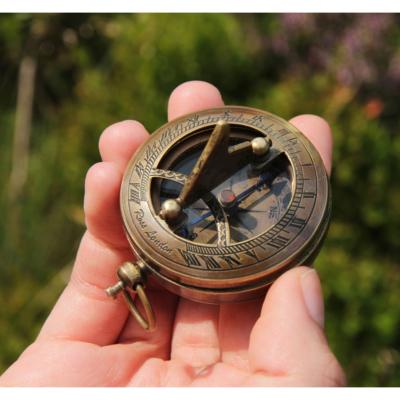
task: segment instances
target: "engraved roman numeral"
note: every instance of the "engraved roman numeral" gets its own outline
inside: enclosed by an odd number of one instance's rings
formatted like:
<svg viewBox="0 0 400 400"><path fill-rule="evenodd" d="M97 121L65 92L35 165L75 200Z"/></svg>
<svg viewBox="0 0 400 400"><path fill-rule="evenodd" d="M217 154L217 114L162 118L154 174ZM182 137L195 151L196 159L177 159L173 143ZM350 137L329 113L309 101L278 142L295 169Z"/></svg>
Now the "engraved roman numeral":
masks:
<svg viewBox="0 0 400 400"><path fill-rule="evenodd" d="M281 136L283 136L290 133L288 129L284 128L280 129L278 130L280 131L278 131Z"/></svg>
<svg viewBox="0 0 400 400"><path fill-rule="evenodd" d="M199 115L195 114L197 115L195 115L191 118L188 118L187 121L188 124L197 123L199 119Z"/></svg>
<svg viewBox="0 0 400 400"><path fill-rule="evenodd" d="M204 261L206 265L207 269L211 269L212 270L217 269L221 269L221 267L214 257L204 256L200 256Z"/></svg>
<svg viewBox="0 0 400 400"><path fill-rule="evenodd" d="M140 187L139 183L131 183L129 189L129 201L132 201L138 204L140 204L141 199L140 198Z"/></svg>
<svg viewBox="0 0 400 400"><path fill-rule="evenodd" d="M181 254L185 262L189 267L192 266L201 266L200 260L198 258L195 254L179 249L179 251Z"/></svg>
<svg viewBox="0 0 400 400"><path fill-rule="evenodd" d="M251 120L252 123L262 123L264 119L264 117L260 115L256 115L252 117Z"/></svg>
<svg viewBox="0 0 400 400"><path fill-rule="evenodd" d="M235 120L238 121L242 121L243 119L243 113L242 113L238 115L237 116Z"/></svg>
<svg viewBox="0 0 400 400"><path fill-rule="evenodd" d="M226 120L228 120L231 116L231 112L229 111L225 111L222 116L221 119Z"/></svg>
<svg viewBox="0 0 400 400"><path fill-rule="evenodd" d="M268 245L277 249L279 249L283 247L289 242L289 238L286 237L281 235L278 235L269 241L267 244Z"/></svg>
<svg viewBox="0 0 400 400"><path fill-rule="evenodd" d="M178 123L175 127L174 130L177 132L181 132L182 130L182 123Z"/></svg>
<svg viewBox="0 0 400 400"><path fill-rule="evenodd" d="M257 261L258 261L258 258L256 254L255 250L248 250L244 252L245 254L254 259Z"/></svg>
<svg viewBox="0 0 400 400"><path fill-rule="evenodd" d="M135 164L135 170L139 178L141 178L143 174L145 169L142 163L143 162L139 162Z"/></svg>
<svg viewBox="0 0 400 400"><path fill-rule="evenodd" d="M306 223L305 219L294 217L290 223L289 225L294 227L298 229L300 229L304 227Z"/></svg>
<svg viewBox="0 0 400 400"><path fill-rule="evenodd" d="M167 145L171 140L171 129L169 128L163 132L160 139L160 143L163 145Z"/></svg>
<svg viewBox="0 0 400 400"><path fill-rule="evenodd" d="M148 147L147 147L144 158L145 162L148 163L154 151L155 146L153 145Z"/></svg>
<svg viewBox="0 0 400 400"><path fill-rule="evenodd" d="M228 255L224 256L221 256L221 257L228 265L228 267L232 268L236 266L241 264L240 259L237 255L233 256L234 255Z"/></svg>

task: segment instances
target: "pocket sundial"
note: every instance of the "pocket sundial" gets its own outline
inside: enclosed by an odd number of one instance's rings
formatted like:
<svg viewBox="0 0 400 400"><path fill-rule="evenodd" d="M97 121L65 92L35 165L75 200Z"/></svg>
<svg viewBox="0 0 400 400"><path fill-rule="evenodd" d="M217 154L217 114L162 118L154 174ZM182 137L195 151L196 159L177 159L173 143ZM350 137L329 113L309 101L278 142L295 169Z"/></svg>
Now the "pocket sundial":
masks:
<svg viewBox="0 0 400 400"><path fill-rule="evenodd" d="M124 295L133 314L145 329L155 329L155 317L145 292L146 277L152 276L167 290L194 301L217 304L253 299L265 293L269 285L286 270L300 264L310 264L318 252L329 223L331 209L329 180L320 156L312 144L298 129L281 118L267 112L247 107L227 106L197 112L172 121L157 129L133 156L125 172L120 191L120 207L126 234L137 261L124 263L118 271L119 282L106 290L109 295L116 296L120 291ZM145 311L140 313L130 293L135 291Z"/></svg>

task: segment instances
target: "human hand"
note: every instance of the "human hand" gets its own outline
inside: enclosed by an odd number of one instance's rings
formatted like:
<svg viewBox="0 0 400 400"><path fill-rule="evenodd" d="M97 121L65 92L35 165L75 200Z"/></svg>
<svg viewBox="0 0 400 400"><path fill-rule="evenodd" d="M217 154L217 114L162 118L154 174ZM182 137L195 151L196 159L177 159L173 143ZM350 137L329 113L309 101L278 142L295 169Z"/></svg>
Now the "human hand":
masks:
<svg viewBox="0 0 400 400"><path fill-rule="evenodd" d="M283 274L270 288L266 298L249 302L216 306L195 303L178 297L159 287L146 288L157 317L158 329L153 332L145 332L130 315L122 298L114 300L106 296L104 289L114 283L116 270L121 263L133 257L124 234L119 209L119 190L123 173L128 161L137 148L149 136L144 127L136 121L124 121L111 126L104 131L99 142L100 153L103 161L91 167L86 176L84 205L87 228L80 245L70 281L48 318L36 340L0 378L0 385L7 386L191 386L333 386L345 384L345 378L341 368L328 346L324 333L324 309L320 283L316 272L311 268L297 267ZM168 108L169 120L202 109L223 106L223 101L216 87L204 82L188 82L175 89L170 98ZM313 143L320 153L328 172L330 171L332 142L330 128L323 119L310 115L301 115L291 120Z"/></svg>

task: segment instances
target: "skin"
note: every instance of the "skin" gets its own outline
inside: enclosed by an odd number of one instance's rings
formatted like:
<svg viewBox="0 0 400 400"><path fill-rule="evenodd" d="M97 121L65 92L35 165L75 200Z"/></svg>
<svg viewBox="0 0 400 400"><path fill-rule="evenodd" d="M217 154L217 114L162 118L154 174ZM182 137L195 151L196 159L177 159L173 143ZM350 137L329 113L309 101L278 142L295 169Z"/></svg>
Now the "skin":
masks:
<svg viewBox="0 0 400 400"><path fill-rule="evenodd" d="M329 347L324 332L324 308L320 281L315 270L305 267L297 267L285 273L272 285L265 298L250 302L217 306L199 304L180 298L154 285L147 290L158 321L158 329L151 333L145 332L128 313L122 296L116 300L107 297L103 289L115 283L117 267L124 261L133 258L123 231L118 202L120 184L127 162L138 147L149 135L140 122L127 120L110 126L102 133L99 143L100 153L103 161L92 166L86 175L84 206L87 230L82 239L69 283L50 314L36 340L0 378L0 386L11 386L338 386L346 384L343 371ZM214 86L205 82L193 81L178 86L171 94L168 105L169 120L190 112L223 105L221 94ZM291 120L313 143L320 153L329 174L331 168L332 140L330 127L322 118L312 115L300 115Z"/></svg>

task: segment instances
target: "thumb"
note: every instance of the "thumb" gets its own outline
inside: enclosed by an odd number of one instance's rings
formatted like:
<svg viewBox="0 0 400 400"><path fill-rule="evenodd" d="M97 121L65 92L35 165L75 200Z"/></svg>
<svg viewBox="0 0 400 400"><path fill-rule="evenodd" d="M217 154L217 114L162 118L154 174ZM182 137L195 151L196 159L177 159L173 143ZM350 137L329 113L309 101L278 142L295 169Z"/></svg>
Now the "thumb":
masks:
<svg viewBox="0 0 400 400"><path fill-rule="evenodd" d="M249 353L250 368L254 371L278 379L278 385L309 386L339 386L345 384L345 378L342 370L334 355L329 348L324 332L324 309L321 285L316 270L305 267L297 267L283 274L271 287L266 297L260 316L253 329L250 340Z"/></svg>

